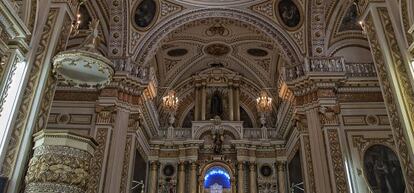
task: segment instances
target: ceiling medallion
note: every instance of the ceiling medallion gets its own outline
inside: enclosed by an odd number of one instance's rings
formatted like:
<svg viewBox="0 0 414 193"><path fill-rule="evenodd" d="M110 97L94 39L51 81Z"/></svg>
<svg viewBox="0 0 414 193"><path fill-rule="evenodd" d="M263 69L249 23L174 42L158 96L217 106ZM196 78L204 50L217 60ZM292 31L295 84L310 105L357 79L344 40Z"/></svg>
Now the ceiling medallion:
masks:
<svg viewBox="0 0 414 193"><path fill-rule="evenodd" d="M276 12L276 16L277 14L279 20L290 30L295 30L299 27L302 20L301 15L301 11L298 5L300 5L294 0L280 0L277 5Z"/></svg>
<svg viewBox="0 0 414 193"><path fill-rule="evenodd" d="M249 48L251 49L247 49L247 53L250 55L257 57L264 57L268 55L268 52L265 50L258 48Z"/></svg>
<svg viewBox="0 0 414 193"><path fill-rule="evenodd" d="M114 73L113 65L110 60L105 57L96 50L96 46L98 41L98 30L99 20L93 20L89 26L91 34L85 39L85 41L80 48L63 51L57 54L53 59L53 72L63 78L63 83L73 87L86 88L97 88L99 89L107 85L111 80Z"/></svg>
<svg viewBox="0 0 414 193"><path fill-rule="evenodd" d="M146 30L153 24L156 19L158 12L157 2L154 0L142 0L137 6L135 10L134 17L134 22L136 26L137 26L139 30Z"/></svg>
<svg viewBox="0 0 414 193"><path fill-rule="evenodd" d="M178 48L176 49L172 49L167 52L167 56L168 55L172 57L178 57L186 55L188 52L188 50L183 48Z"/></svg>
<svg viewBox="0 0 414 193"><path fill-rule="evenodd" d="M225 44L219 43L212 43L214 44L207 45L204 50L206 54L208 54L214 56L218 56L218 57L226 55L231 52L229 51L231 50L229 46Z"/></svg>

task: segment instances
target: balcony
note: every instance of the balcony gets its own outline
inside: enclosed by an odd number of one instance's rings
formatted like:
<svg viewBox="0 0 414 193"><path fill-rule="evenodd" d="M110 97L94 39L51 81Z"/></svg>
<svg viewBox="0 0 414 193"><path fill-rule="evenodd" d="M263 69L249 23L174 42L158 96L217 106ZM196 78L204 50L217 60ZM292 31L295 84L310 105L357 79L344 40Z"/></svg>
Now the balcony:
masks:
<svg viewBox="0 0 414 193"><path fill-rule="evenodd" d="M376 77L376 73L375 69L374 64L370 63L346 63L342 57L327 57L325 58L307 58L304 65L299 65L291 67L287 67L285 70L286 78L287 81L293 81L303 79L314 76L321 77L340 77L357 78L372 77Z"/></svg>

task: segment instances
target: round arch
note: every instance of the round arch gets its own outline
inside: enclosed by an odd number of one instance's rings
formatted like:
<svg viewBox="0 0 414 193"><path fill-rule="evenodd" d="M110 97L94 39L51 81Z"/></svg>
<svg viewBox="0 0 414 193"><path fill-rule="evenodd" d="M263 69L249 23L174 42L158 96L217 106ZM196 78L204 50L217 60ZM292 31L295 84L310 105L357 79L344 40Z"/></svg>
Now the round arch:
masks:
<svg viewBox="0 0 414 193"><path fill-rule="evenodd" d="M304 57L300 53L299 48L292 42L294 42L282 28L253 14L239 10L227 8L203 8L182 13L182 14L172 17L161 22L150 30L143 38L141 42L135 47L134 51L135 55L133 56L136 65L141 66L146 65L154 55L164 38L178 26L184 25L186 23L206 18L221 17L228 18L244 22L253 26L254 26L273 39L275 44L277 45L284 58L293 65L300 64Z"/></svg>
<svg viewBox="0 0 414 193"><path fill-rule="evenodd" d="M224 169L228 172L230 179L231 189L231 193L236 193L236 170L229 164L225 162L221 161L211 161L200 167L200 174L201 174L198 179L198 189L200 193L205 193L204 190L204 179L208 171L212 168L216 167L220 167Z"/></svg>

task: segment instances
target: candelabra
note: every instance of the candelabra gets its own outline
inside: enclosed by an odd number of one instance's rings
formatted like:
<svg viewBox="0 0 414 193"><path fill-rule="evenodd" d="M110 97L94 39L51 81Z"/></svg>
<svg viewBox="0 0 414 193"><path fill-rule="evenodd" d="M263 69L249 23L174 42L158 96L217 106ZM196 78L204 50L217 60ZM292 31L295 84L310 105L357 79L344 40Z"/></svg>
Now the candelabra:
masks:
<svg viewBox="0 0 414 193"><path fill-rule="evenodd" d="M266 114L272 111L272 98L269 97L265 91L261 91L260 94L260 96L256 99L257 103L257 109L260 114L260 121L262 125L262 139L266 139L268 138L267 134L266 121Z"/></svg>
<svg viewBox="0 0 414 193"><path fill-rule="evenodd" d="M163 97L163 105L165 109L169 114L169 121L168 119L169 126L167 130L167 138L171 138L170 139L174 137L174 129L173 125L175 121L175 113L178 107L178 101L179 101L175 91L171 90L170 90L167 95L168 96Z"/></svg>

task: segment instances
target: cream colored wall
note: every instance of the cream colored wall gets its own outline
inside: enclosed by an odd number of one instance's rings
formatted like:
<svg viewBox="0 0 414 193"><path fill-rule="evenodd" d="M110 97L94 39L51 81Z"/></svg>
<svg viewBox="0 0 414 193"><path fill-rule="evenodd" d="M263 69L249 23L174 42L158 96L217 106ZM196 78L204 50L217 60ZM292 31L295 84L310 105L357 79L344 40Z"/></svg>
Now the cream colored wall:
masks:
<svg viewBox="0 0 414 193"><path fill-rule="evenodd" d="M353 193L369 193L368 186L365 180L364 175L362 172L363 164L363 149L359 149L355 142L356 138L361 138L367 141L370 145L380 143L382 143L382 139L392 138L392 135L385 107L383 103L343 103L341 106L341 114L340 118L341 122L340 130L340 138L341 146L343 150L345 159L345 166L347 170L348 182L351 187ZM367 123L367 118L368 116L376 118L378 122Z"/></svg>

